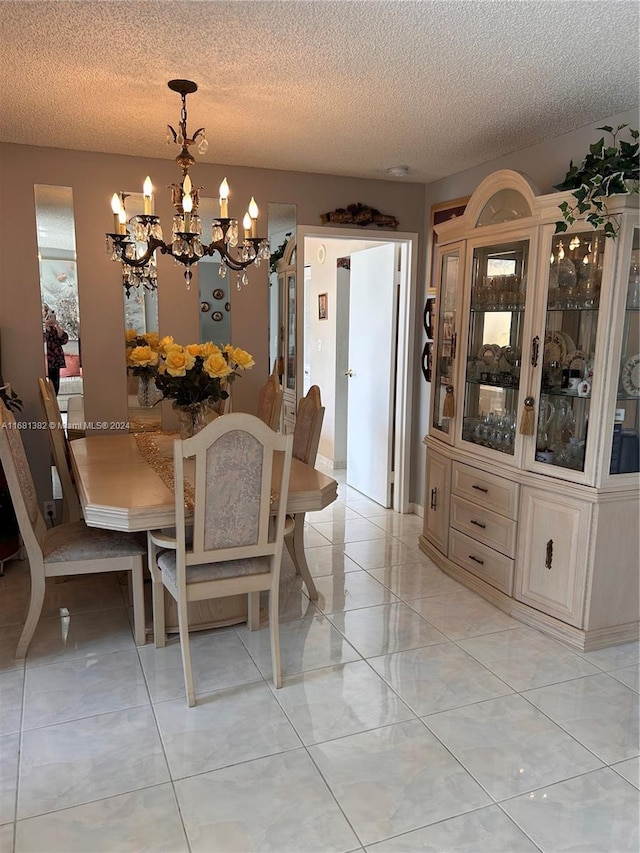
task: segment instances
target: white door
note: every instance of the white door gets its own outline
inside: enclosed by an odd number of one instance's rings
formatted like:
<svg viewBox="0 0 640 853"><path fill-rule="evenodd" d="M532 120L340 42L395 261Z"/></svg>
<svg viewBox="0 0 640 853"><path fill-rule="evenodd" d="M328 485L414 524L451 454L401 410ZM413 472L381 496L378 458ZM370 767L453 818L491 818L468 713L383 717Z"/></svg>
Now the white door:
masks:
<svg viewBox="0 0 640 853"><path fill-rule="evenodd" d="M391 507L396 340L396 245L391 243L351 254L349 336L347 454L347 483L384 507Z"/></svg>

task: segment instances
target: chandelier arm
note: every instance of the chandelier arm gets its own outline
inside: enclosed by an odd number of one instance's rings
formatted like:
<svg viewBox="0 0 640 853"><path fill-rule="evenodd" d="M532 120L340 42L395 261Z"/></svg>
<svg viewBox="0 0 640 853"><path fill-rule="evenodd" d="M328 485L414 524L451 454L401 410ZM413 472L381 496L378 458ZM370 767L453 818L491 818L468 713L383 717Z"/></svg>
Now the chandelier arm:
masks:
<svg viewBox="0 0 640 853"><path fill-rule="evenodd" d="M164 254L166 251L166 243L153 237L149 237L147 241L147 248L144 254L135 258L129 258L123 255L119 257L120 261L128 266L138 268L145 266L151 259L155 251L159 248ZM120 250L123 254L126 244L131 245L131 241L114 239L115 249ZM108 235L113 238L121 235Z"/></svg>

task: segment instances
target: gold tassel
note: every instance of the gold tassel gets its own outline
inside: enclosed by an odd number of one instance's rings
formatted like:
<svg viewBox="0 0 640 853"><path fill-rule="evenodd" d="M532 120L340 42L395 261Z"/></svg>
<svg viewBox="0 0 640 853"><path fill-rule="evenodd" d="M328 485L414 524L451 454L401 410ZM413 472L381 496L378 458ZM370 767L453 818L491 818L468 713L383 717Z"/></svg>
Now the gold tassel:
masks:
<svg viewBox="0 0 640 853"><path fill-rule="evenodd" d="M451 418L455 415L455 410L454 389L452 385L448 385L446 388L446 394L443 406L443 417Z"/></svg>
<svg viewBox="0 0 640 853"><path fill-rule="evenodd" d="M278 356L276 360L274 371L277 375L282 375L284 372L284 361L282 357Z"/></svg>
<svg viewBox="0 0 640 853"><path fill-rule="evenodd" d="M533 397L527 396L524 401L524 412L521 418L519 433L523 435L533 435L534 431L534 406L535 402Z"/></svg>

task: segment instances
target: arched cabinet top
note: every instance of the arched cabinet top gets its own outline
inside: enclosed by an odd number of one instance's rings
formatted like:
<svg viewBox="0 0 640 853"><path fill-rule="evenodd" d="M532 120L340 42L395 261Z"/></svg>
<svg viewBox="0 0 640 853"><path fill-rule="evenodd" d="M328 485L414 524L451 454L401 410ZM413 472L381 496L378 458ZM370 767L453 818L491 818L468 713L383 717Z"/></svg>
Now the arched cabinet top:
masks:
<svg viewBox="0 0 640 853"><path fill-rule="evenodd" d="M494 225L532 217L534 213L537 194L535 185L524 174L511 170L500 170L486 177L475 190L468 203L463 215L436 226L439 242L456 239L463 233L467 233L471 229Z"/></svg>

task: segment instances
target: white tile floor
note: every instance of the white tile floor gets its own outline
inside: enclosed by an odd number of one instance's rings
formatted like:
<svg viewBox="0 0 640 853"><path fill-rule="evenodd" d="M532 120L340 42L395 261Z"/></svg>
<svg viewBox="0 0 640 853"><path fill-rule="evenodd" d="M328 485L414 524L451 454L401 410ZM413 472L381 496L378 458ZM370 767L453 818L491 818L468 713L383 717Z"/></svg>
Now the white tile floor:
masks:
<svg viewBox="0 0 640 853"><path fill-rule="evenodd" d="M250 632L243 626L193 634L192 644L198 705L186 707L178 640L161 650L134 647L123 591L114 576L83 578L49 586L44 613L25 666L12 660L29 584L24 564L10 563L0 581L0 853L188 851L254 853L445 851L619 853L639 850L638 643L581 655L511 619L445 576L417 548L421 519L395 516L342 484L338 503L308 517L308 561L321 597L311 604L286 557L282 586L282 647L284 687L272 690L268 631Z"/></svg>

